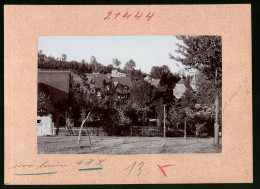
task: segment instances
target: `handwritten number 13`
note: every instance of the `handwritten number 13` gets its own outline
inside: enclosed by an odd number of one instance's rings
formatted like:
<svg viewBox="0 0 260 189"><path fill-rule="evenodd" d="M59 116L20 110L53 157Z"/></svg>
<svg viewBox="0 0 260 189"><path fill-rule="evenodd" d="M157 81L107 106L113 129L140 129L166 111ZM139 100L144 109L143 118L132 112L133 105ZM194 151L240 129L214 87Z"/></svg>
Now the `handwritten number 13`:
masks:
<svg viewBox="0 0 260 189"><path fill-rule="evenodd" d="M144 166L144 162L141 162L137 165L138 167L137 171L138 170L139 171L137 175L138 177L140 175L142 171L142 167ZM124 170L128 170L129 169L128 175L130 175L134 167L136 166L137 162L135 162L132 164L127 168Z"/></svg>

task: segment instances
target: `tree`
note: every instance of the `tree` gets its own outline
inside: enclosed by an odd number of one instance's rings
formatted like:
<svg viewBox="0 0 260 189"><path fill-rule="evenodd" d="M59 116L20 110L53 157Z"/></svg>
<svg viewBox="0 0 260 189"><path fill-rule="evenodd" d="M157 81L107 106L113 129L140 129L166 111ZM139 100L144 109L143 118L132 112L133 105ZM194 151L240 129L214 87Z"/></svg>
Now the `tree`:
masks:
<svg viewBox="0 0 260 189"><path fill-rule="evenodd" d="M175 87L175 85L181 78L180 79L179 75L173 74L170 72L165 72L167 73L162 73L160 82L160 86L164 86L168 89L171 90Z"/></svg>
<svg viewBox="0 0 260 189"><path fill-rule="evenodd" d="M220 110L219 103L219 96L221 93L222 79L222 42L220 36L180 36L176 37L183 42L183 45L177 43L178 49L175 51L183 56L181 57L170 54L170 58L176 60L174 61L180 62L188 68L194 68L200 71L205 74L212 83L212 87L215 95L215 113L214 136L214 140L213 145L218 147L219 143L219 108Z"/></svg>
<svg viewBox="0 0 260 189"><path fill-rule="evenodd" d="M44 60L46 57L45 53L44 55L42 51L43 50L39 50L38 55L38 66L39 68L44 69L45 67Z"/></svg>
<svg viewBox="0 0 260 189"><path fill-rule="evenodd" d="M66 54L62 54L61 57L62 61L66 61L67 59L67 55Z"/></svg>
<svg viewBox="0 0 260 189"><path fill-rule="evenodd" d="M143 80L141 80L133 82L133 87L131 89L131 94L129 99L129 103L136 103L139 107L140 108L144 108L148 106L149 103L150 105L151 99L152 88L151 84Z"/></svg>
<svg viewBox="0 0 260 189"><path fill-rule="evenodd" d="M124 67L125 72L126 71L130 71L134 70L135 66L136 68L136 63L131 59L127 62L126 63Z"/></svg>
<svg viewBox="0 0 260 189"><path fill-rule="evenodd" d="M50 94L48 97L44 92L40 92L38 95L37 102L37 106L38 112L41 116L43 112L45 107L50 101Z"/></svg>
<svg viewBox="0 0 260 189"><path fill-rule="evenodd" d="M156 79L161 79L162 75L166 73L170 72L170 70L168 66L166 65L162 65L164 66L153 66L150 73L150 77Z"/></svg>
<svg viewBox="0 0 260 189"><path fill-rule="evenodd" d="M113 59L113 65L117 68L119 68L121 64L121 62L117 59Z"/></svg>

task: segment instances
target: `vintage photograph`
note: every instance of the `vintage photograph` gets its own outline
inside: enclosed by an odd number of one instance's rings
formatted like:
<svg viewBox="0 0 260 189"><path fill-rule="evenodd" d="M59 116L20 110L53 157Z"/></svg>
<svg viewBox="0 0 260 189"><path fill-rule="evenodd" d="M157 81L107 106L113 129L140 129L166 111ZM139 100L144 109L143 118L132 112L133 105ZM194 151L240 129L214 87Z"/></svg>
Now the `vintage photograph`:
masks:
<svg viewBox="0 0 260 189"><path fill-rule="evenodd" d="M38 85L37 96L37 146L39 154L139 154L205 153L222 153L222 41L221 36L39 36L38 41Z"/></svg>

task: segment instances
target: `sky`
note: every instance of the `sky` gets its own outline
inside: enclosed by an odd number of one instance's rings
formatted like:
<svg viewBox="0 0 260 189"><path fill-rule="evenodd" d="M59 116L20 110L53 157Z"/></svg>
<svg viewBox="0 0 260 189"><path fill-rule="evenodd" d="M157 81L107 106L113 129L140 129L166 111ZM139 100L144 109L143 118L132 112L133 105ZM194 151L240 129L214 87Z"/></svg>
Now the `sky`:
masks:
<svg viewBox="0 0 260 189"><path fill-rule="evenodd" d="M90 62L91 56L95 56L98 62L104 65L112 64L112 59L116 58L122 63L120 68L123 68L124 64L131 59L135 60L136 65L136 69L141 69L143 72L150 73L152 66L158 66L167 65L171 70L174 73L178 72L180 68L183 68L183 66L172 59L169 58L169 53L176 55L175 51L177 48L176 43L182 43L174 36L40 36L38 42L38 50L42 50L44 54L48 56L59 57L59 59L64 52L67 56L67 60L70 61L74 60L77 61L81 61L83 58L86 62ZM175 64L177 63L179 67Z"/></svg>

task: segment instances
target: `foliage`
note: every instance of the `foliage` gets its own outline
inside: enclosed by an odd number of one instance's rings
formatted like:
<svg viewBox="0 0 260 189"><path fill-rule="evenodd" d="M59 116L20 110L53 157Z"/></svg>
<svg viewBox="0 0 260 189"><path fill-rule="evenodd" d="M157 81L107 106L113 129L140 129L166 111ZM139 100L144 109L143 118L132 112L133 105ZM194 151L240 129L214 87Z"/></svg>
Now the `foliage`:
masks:
<svg viewBox="0 0 260 189"><path fill-rule="evenodd" d="M204 96L205 99L201 98L203 104L210 102L212 107L215 105L215 112L214 135L214 146L217 146L219 143L219 137L218 139L219 131L219 120L218 118L220 113L221 106L219 106L219 101L221 101L221 97L222 79L222 45L221 36L179 36L178 39L181 40L183 44L177 44L178 48L176 51L181 56L174 56L170 53L170 58L174 59L175 61L180 62L185 65L187 69L196 69L206 75L210 83L207 93L209 91L214 94L215 101L213 106L213 104L210 99L212 95L208 94L208 96ZM204 89L199 88L199 92L203 93Z"/></svg>
<svg viewBox="0 0 260 189"><path fill-rule="evenodd" d="M121 63L122 62L117 59L113 59L112 61L114 66L118 68L120 67Z"/></svg>
<svg viewBox="0 0 260 189"><path fill-rule="evenodd" d="M130 77L135 80L138 80L146 76L146 74L142 72L140 71L142 70L136 70L134 69L135 67L131 59L129 62L130 62L131 70L128 70L130 71L120 69L121 62L117 59L113 59L113 64L110 64L106 66L98 62L96 57L91 55L90 62L86 62L83 58L83 60L79 62L75 61L67 61L67 58L62 60L60 59L62 58L55 58L51 56L47 56L40 50L38 53L38 68L40 69L55 70L68 70L72 71L81 76L83 76L87 73L92 73L93 71L97 71L102 74L112 73L110 72L114 69L114 65L118 70L118 71L129 74Z"/></svg>
<svg viewBox="0 0 260 189"><path fill-rule="evenodd" d="M66 61L67 59L67 55L66 54L62 54L61 57L62 61Z"/></svg>
<svg viewBox="0 0 260 189"><path fill-rule="evenodd" d="M126 63L124 67L124 70L127 71L135 70L133 69L136 67L136 63L131 59L127 62Z"/></svg>
<svg viewBox="0 0 260 189"><path fill-rule="evenodd" d="M47 96L44 92L40 92L38 95L37 100L37 105L38 113L41 114L43 110L44 110L46 105L50 102L50 96Z"/></svg>
<svg viewBox="0 0 260 189"><path fill-rule="evenodd" d="M194 68L201 71L203 73L210 79L215 79L215 75L216 69L218 72L218 76L221 77L222 73L222 45L221 36L180 36L176 38L180 40L183 42L183 45L177 43L178 49L176 52L183 56L182 57L178 56L174 56L170 54L170 58L174 59L175 61L180 62L184 65L185 65L189 68Z"/></svg>
<svg viewBox="0 0 260 189"><path fill-rule="evenodd" d="M153 88L150 83L143 81L145 80L140 80L138 81L134 81L133 83L133 87L132 87L130 92L131 94L129 100L129 104L135 104L136 107L137 105L136 109L148 107L146 106L151 103L151 95Z"/></svg>
<svg viewBox="0 0 260 189"><path fill-rule="evenodd" d="M156 79L161 79L163 74L170 72L170 70L168 66L164 65L162 66L153 66L150 73L150 77Z"/></svg>

